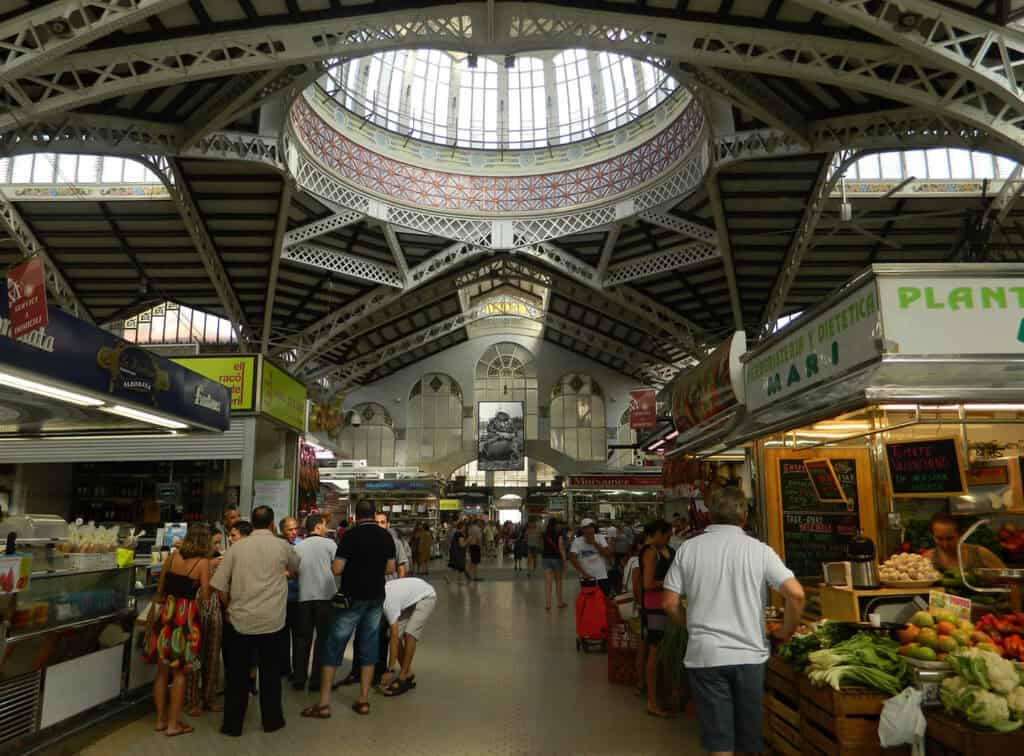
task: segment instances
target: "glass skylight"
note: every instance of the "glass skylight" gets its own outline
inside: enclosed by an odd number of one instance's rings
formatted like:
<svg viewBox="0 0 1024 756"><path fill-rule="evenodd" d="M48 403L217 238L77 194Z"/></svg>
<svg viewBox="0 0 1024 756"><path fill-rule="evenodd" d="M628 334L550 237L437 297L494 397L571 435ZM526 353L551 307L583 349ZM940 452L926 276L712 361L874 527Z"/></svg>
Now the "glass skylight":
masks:
<svg viewBox="0 0 1024 756"><path fill-rule="evenodd" d="M652 63L610 53L573 49L556 52L533 52L515 56L469 56L465 54L423 49L380 53L367 57L343 61L329 67L319 86L349 112L383 128L421 140L457 147L480 149L532 149L584 140L617 128L658 106L679 88L674 79Z"/></svg>

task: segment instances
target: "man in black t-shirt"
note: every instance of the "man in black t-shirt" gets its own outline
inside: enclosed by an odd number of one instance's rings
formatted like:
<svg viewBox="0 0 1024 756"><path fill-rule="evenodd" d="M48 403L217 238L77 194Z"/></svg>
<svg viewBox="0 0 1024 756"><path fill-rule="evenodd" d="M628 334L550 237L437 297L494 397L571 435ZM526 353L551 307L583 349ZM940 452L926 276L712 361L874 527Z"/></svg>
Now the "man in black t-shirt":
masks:
<svg viewBox="0 0 1024 756"><path fill-rule="evenodd" d="M359 501L356 506L356 526L348 530L339 544L332 568L335 575L341 575L341 593L347 597L350 605L348 609L337 609L325 644L319 703L302 711L303 717L324 718L330 717L330 697L335 671L340 664L346 647L353 633L358 629L355 657L360 668L361 680L360 698L351 708L359 714L369 714L368 695L379 653L378 643L385 592L385 575L395 570L396 549L390 534L374 522L375 508L371 501Z"/></svg>

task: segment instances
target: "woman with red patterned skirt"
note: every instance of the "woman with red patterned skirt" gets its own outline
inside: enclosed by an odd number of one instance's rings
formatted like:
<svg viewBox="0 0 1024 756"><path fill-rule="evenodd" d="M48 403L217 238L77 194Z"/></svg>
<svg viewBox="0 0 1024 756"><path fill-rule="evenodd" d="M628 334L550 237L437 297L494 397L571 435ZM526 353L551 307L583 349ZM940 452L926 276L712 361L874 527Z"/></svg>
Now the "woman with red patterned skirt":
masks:
<svg viewBox="0 0 1024 756"><path fill-rule="evenodd" d="M155 599L159 608L151 632L147 633L145 656L147 661L159 665L154 683L154 696L157 712L156 730L171 737L192 732L193 728L180 721L185 695L187 673L199 671L202 640L199 600L208 601L210 594L209 582L210 574L211 530L206 523L195 523L190 526L186 537L177 551L173 552L163 566L159 591Z"/></svg>

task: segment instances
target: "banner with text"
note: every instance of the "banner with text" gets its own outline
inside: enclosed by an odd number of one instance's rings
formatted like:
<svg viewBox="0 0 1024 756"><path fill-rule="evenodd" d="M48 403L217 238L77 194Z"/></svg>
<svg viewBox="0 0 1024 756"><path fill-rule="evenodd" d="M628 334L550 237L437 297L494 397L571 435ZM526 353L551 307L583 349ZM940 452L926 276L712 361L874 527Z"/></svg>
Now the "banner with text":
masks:
<svg viewBox="0 0 1024 756"><path fill-rule="evenodd" d="M654 429L657 425L656 390L649 388L643 388L630 391L630 411L629 420L631 429L636 430Z"/></svg>
<svg viewBox="0 0 1024 756"><path fill-rule="evenodd" d="M874 284L860 288L838 304L805 323L801 317L787 331L789 335L754 354L744 367L744 379L748 409L753 411L812 387L880 356L880 326L878 302Z"/></svg>
<svg viewBox="0 0 1024 756"><path fill-rule="evenodd" d="M8 270L7 278L8 309L10 322L9 336L15 340L47 326L49 322L44 263L42 257L36 256Z"/></svg>

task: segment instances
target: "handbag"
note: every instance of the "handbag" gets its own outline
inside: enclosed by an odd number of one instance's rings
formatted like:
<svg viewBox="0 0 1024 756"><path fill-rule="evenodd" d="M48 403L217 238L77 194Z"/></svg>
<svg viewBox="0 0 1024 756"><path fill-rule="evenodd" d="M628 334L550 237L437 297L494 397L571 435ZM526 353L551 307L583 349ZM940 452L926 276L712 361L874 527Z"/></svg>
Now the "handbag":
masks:
<svg viewBox="0 0 1024 756"><path fill-rule="evenodd" d="M637 616L635 601L633 594L629 591L615 595L613 599L618 611L620 618L625 622L630 622L633 618Z"/></svg>

